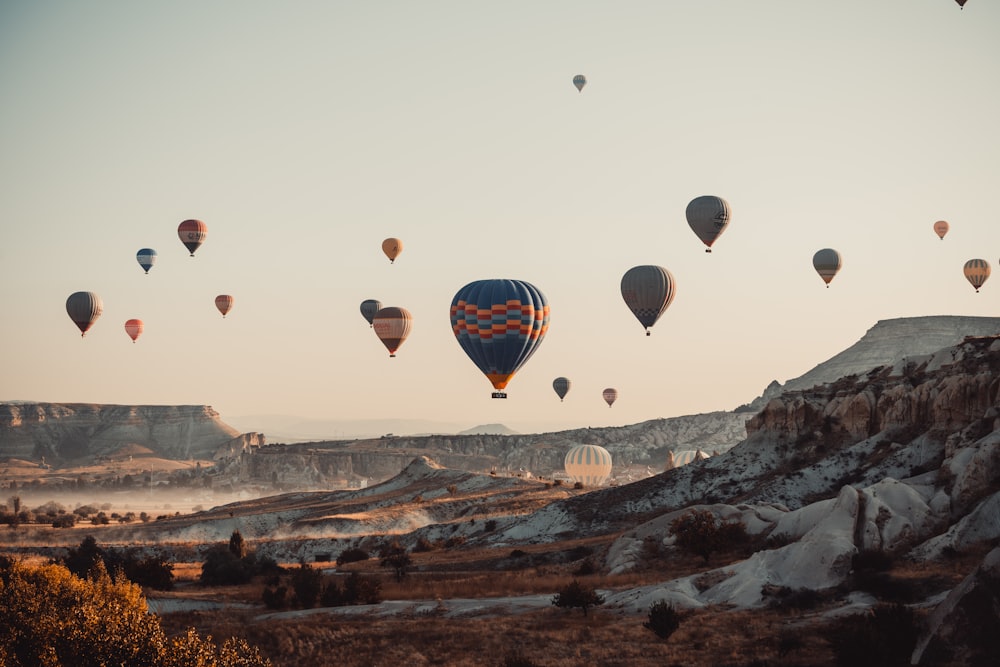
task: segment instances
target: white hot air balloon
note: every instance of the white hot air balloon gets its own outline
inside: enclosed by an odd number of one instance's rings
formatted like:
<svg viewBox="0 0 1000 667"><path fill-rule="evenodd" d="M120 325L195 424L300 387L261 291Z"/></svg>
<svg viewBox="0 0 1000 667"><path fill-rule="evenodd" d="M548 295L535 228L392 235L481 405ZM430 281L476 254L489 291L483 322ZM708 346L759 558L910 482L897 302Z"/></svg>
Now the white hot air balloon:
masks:
<svg viewBox="0 0 1000 667"><path fill-rule="evenodd" d="M604 448L596 445L587 444L573 446L566 455L564 461L564 467L566 474L576 482L588 487L601 486L606 482L612 471L612 461L610 453Z"/></svg>

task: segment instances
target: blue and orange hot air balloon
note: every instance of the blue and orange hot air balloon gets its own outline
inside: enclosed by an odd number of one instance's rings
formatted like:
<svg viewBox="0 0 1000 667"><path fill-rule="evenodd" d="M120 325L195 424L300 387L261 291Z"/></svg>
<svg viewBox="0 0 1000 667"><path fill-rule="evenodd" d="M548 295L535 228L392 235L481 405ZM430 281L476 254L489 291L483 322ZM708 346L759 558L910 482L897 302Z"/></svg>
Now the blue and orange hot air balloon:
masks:
<svg viewBox="0 0 1000 667"><path fill-rule="evenodd" d="M488 279L471 282L457 292L451 304L450 317L453 332L459 344L469 357L491 382L494 388L492 398L507 398L503 390L514 375L537 350L548 329L550 308L546 298L536 287L524 281L509 279Z"/></svg>
<svg viewBox="0 0 1000 667"><path fill-rule="evenodd" d="M181 241L189 251L192 258L195 252L205 240L207 236L207 226L203 221L194 219L189 219L181 222L178 228L178 235Z"/></svg>

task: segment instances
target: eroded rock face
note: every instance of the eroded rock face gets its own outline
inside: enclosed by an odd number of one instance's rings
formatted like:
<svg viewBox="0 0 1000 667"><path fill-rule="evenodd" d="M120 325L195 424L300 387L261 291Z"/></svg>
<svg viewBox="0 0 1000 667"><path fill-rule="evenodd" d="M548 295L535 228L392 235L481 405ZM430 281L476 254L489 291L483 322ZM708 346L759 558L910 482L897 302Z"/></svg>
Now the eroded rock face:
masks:
<svg viewBox="0 0 1000 667"><path fill-rule="evenodd" d="M181 459L211 459L219 447L240 435L238 431L221 421L219 414L209 406L141 406L38 403L28 404L0 403L0 456L39 460L42 456L51 464L113 455L124 447L135 445L145 447L164 458Z"/></svg>

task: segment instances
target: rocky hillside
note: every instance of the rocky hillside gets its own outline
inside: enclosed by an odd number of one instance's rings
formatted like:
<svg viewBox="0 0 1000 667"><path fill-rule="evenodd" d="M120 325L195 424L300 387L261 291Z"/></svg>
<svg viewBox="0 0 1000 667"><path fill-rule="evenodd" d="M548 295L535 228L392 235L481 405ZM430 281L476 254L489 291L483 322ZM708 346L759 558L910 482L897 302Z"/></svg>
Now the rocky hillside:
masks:
<svg viewBox="0 0 1000 667"><path fill-rule="evenodd" d="M890 319L877 322L858 342L799 377L789 380L783 386L776 381L767 387L764 394L748 406L756 410L772 398L786 391L805 389L818 385L832 382L849 375L863 373L878 366L892 366L908 357L930 354L942 348L956 345L967 336L985 336L1000 334L1000 318L955 316L925 316L919 317Z"/></svg>
<svg viewBox="0 0 1000 667"><path fill-rule="evenodd" d="M175 459L212 459L221 446L227 445L234 453L243 449L248 443L237 431L223 422L219 414L209 406L139 406L45 403L0 403L0 456L37 460L43 459L54 466L112 456L135 445L147 448L161 457ZM257 445L263 444L263 439L254 433L248 440ZM241 442L231 443L235 438Z"/></svg>

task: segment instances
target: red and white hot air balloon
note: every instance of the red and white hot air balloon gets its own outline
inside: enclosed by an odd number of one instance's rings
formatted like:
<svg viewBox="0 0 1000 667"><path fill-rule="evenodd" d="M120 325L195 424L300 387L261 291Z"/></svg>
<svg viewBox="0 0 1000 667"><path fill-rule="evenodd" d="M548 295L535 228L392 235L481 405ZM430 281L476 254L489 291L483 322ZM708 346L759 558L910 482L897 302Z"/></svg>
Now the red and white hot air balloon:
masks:
<svg viewBox="0 0 1000 667"><path fill-rule="evenodd" d="M220 294L215 299L215 305L224 318L232 308L234 301L234 297L226 294Z"/></svg>
<svg viewBox="0 0 1000 667"><path fill-rule="evenodd" d="M125 330L134 343L144 330L144 324L142 320L138 319L130 319L125 322Z"/></svg>
<svg viewBox="0 0 1000 667"><path fill-rule="evenodd" d="M207 236L207 226L203 221L194 219L189 219L181 222L178 228L178 235L181 241L189 251L192 258L195 252L205 240Z"/></svg>
<svg viewBox="0 0 1000 667"><path fill-rule="evenodd" d="M376 312L372 319L372 327L375 333L388 350L391 357L395 357L395 353L406 339L411 330L413 318L409 311L403 308L395 307L385 307Z"/></svg>

